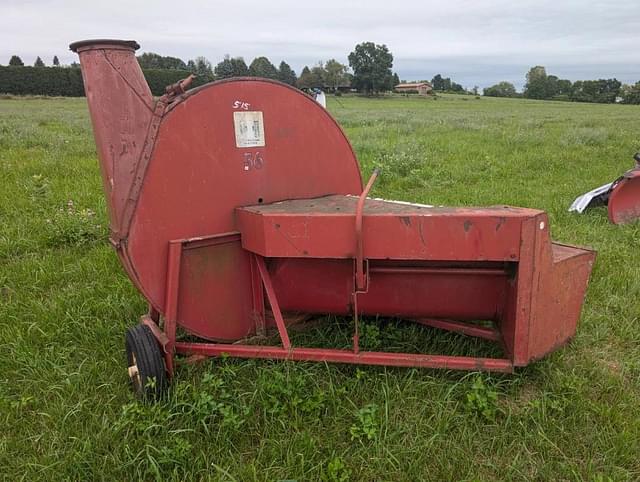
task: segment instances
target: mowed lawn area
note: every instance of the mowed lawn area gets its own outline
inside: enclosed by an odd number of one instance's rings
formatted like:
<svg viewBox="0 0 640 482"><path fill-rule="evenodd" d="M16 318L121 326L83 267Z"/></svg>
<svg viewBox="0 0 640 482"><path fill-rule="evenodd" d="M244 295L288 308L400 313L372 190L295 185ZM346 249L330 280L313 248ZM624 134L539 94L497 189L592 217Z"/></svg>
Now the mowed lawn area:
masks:
<svg viewBox="0 0 640 482"><path fill-rule="evenodd" d="M128 385L123 334L146 309L144 299L133 289L108 242L106 212L92 132L84 99L1 99L0 108L0 478L7 480L299 480L597 480L640 480L640 225L610 226L604 207L579 215L566 212L575 196L613 179L633 165L632 155L640 146L640 107L447 96L436 99L329 97L329 109L348 134L367 178L376 165L384 169L372 195L438 205L469 206L507 204L544 209L549 213L552 236L559 241L593 247L598 253L577 335L567 347L512 375L227 359L180 366L168 401L149 406L136 402ZM366 320L362 342L367 348L479 355L501 354L485 342L383 318ZM333 319L294 336L294 341L327 346L347 346L351 319Z"/></svg>

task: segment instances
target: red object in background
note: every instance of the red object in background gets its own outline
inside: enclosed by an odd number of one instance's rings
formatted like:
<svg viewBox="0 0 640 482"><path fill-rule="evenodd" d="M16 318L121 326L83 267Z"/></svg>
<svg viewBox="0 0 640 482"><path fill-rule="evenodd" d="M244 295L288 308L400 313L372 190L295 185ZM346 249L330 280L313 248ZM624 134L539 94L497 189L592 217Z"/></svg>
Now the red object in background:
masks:
<svg viewBox="0 0 640 482"><path fill-rule="evenodd" d="M627 171L621 176L615 180L592 190L577 197L568 210L583 213L586 209L598 206L607 205L608 211L608 217L611 223L616 224L626 224L635 221L640 218L640 152L634 155L635 167Z"/></svg>
<svg viewBox="0 0 640 482"><path fill-rule="evenodd" d="M547 217L542 211L501 206L488 208L440 208L365 198L359 167L347 138L328 112L299 90L267 79L241 78L216 82L185 92L189 80L170 86L162 97L154 101L134 55L137 44L131 41L100 40L72 43L71 48L79 54L111 222L111 239L130 278L149 302L150 312L143 319L163 347L168 373L173 374L173 353L216 356L225 353L233 356L464 369L508 371L545 355L573 337L595 255L594 251L551 242ZM507 357L498 359L359 351L357 317L361 315L400 317L422 324L501 342ZM287 332L288 312L355 316L354 349L336 350L291 346ZM278 329L283 347L230 344L265 331L269 326ZM208 342L177 342L176 326ZM492 321L493 329L468 322L477 320Z"/></svg>
<svg viewBox="0 0 640 482"><path fill-rule="evenodd" d="M633 169L629 170L614 183L609 194L608 201L608 216L610 221L614 224L625 224L637 220L640 216L640 168L638 165Z"/></svg>

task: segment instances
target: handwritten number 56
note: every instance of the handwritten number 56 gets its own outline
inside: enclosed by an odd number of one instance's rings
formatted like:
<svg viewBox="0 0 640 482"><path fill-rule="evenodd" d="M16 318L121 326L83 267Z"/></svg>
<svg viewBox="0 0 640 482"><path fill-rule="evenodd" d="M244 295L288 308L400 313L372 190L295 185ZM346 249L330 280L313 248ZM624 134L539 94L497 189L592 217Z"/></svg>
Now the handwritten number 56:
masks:
<svg viewBox="0 0 640 482"><path fill-rule="evenodd" d="M243 168L246 172L252 169L261 169L264 164L264 160L260 152L258 151L254 153L250 152L246 152L243 154L244 158L243 164Z"/></svg>

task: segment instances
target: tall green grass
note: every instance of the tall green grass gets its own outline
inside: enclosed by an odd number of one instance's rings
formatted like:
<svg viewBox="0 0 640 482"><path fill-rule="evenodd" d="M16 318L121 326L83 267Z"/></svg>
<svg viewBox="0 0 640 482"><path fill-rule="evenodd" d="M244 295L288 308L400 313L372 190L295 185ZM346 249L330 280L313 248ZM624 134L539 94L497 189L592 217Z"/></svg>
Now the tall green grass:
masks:
<svg viewBox="0 0 640 482"><path fill-rule="evenodd" d="M0 477L9 480L117 480L142 479L281 480L640 480L640 329L640 274L639 225L611 226L602 207L581 216L566 212L575 195L611 180L632 165L631 155L640 147L637 107L446 96L434 100L417 98L329 98L329 107L353 143L366 177L376 166L384 169L372 195L438 205L478 205L511 204L547 210L554 239L594 247L599 252L577 336L569 346L511 376L443 371L225 359L181 366L169 400L152 406L138 404L127 386L123 334L145 309L144 301L131 286L107 242L107 222L94 145L84 99L0 99ZM486 343L386 319L367 320L362 342L371 349L438 350L452 353L495 354ZM342 346L349 342L350 320L331 318L329 330L321 325L294 336L296 342Z"/></svg>

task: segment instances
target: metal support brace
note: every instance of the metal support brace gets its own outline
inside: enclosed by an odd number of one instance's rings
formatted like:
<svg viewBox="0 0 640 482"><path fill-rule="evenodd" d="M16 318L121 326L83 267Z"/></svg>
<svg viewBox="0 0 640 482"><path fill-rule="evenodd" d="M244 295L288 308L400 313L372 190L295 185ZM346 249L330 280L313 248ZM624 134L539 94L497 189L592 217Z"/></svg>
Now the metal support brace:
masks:
<svg viewBox="0 0 640 482"><path fill-rule="evenodd" d="M257 255L253 255L260 274L265 291L273 313L279 334L284 348L288 350L291 349L291 344L280 309L270 277L267 269L263 257Z"/></svg>
<svg viewBox="0 0 640 482"><path fill-rule="evenodd" d="M168 341L164 347L165 351L165 359L169 378L172 378L174 373L174 351L176 339L177 312L178 306L179 282L180 268L182 252L182 241L171 241L169 245L168 264L166 283L165 314L164 323L164 331L168 337Z"/></svg>

